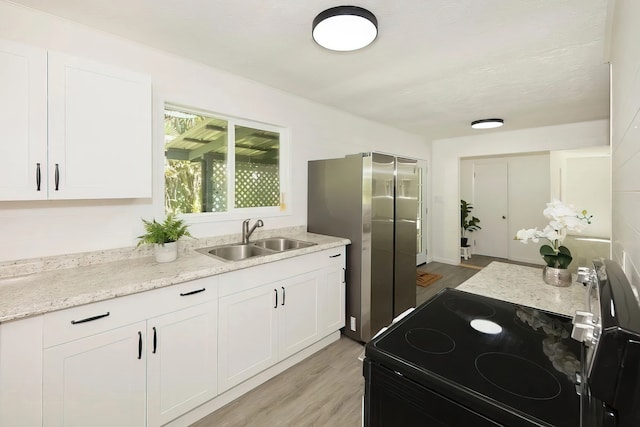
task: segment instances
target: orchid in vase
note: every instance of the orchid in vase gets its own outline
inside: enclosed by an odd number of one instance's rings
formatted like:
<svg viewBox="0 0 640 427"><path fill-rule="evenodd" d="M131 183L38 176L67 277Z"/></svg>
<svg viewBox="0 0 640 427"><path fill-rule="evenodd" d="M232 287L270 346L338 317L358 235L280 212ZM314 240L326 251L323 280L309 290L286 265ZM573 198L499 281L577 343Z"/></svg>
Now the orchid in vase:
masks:
<svg viewBox="0 0 640 427"><path fill-rule="evenodd" d="M540 253L548 267L560 269L567 269L573 259L571 253L567 247L562 244L568 233L581 233L591 221L592 215L588 215L586 209L578 212L573 205L567 205L558 200L554 200L548 203L543 211L544 216L550 220L548 225L541 231L536 228L530 229L522 229L517 232L516 239L521 241L526 244L530 240L537 243L540 238L547 239L550 244L545 244L540 247Z"/></svg>

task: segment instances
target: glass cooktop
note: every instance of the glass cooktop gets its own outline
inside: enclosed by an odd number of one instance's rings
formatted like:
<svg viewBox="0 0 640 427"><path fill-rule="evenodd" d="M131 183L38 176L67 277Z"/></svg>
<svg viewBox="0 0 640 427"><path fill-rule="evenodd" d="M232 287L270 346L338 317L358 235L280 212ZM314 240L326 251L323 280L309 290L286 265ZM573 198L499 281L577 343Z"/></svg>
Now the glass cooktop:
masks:
<svg viewBox="0 0 640 427"><path fill-rule="evenodd" d="M581 345L570 338L571 318L452 289L446 289L366 345L366 357L450 398L473 406L473 402L480 402L534 421L540 420L542 425L567 426L579 425L580 400L576 390L576 374L580 372Z"/></svg>

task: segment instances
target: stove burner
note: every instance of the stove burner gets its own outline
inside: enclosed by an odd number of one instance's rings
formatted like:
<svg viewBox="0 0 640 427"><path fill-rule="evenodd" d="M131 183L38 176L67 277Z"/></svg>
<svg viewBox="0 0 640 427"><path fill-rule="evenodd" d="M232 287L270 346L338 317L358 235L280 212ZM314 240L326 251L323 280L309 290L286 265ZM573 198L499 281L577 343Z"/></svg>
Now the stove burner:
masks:
<svg viewBox="0 0 640 427"><path fill-rule="evenodd" d="M476 368L482 377L489 382L502 390L520 397L535 400L552 400L561 393L561 384L548 370L537 364L522 357L506 353L490 352L479 355L475 361Z"/></svg>
<svg viewBox="0 0 640 427"><path fill-rule="evenodd" d="M446 334L435 329L421 328L416 328L414 329L410 329L405 335L406 341L413 347L420 351L431 354L446 354L452 352L455 348L456 345L454 340Z"/></svg>
<svg viewBox="0 0 640 427"><path fill-rule="evenodd" d="M480 302L467 300L459 298L450 298L443 303L446 308L455 313L464 317L479 318L488 318L494 316L496 312L494 308L487 304Z"/></svg>

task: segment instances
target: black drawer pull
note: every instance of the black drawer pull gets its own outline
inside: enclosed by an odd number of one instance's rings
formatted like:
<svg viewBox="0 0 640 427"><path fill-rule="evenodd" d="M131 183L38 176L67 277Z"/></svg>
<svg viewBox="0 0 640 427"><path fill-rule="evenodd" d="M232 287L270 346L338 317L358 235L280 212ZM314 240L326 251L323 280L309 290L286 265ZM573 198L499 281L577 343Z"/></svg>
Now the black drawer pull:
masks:
<svg viewBox="0 0 640 427"><path fill-rule="evenodd" d="M201 288L203 289L200 289L188 292L182 293L180 293L180 296L186 296L195 294L203 292L207 289L205 288Z"/></svg>
<svg viewBox="0 0 640 427"><path fill-rule="evenodd" d="M329 258L336 258L341 256L341 254L337 254L333 255L330 255Z"/></svg>
<svg viewBox="0 0 640 427"><path fill-rule="evenodd" d="M152 353L155 354L157 350L157 332L156 327L153 327L153 348Z"/></svg>
<svg viewBox="0 0 640 427"><path fill-rule="evenodd" d="M100 319L106 317L110 315L110 312L107 312L107 313L91 317L79 320L73 320L72 319L71 324L79 324L88 322Z"/></svg>
<svg viewBox="0 0 640 427"><path fill-rule="evenodd" d="M59 184L60 176L59 169L59 165L57 162L55 165L54 181L55 179L55 191L59 191Z"/></svg>
<svg viewBox="0 0 640 427"><path fill-rule="evenodd" d="M139 337L138 346L138 359L141 359L142 355L142 333L140 330L138 333Z"/></svg>
<svg viewBox="0 0 640 427"><path fill-rule="evenodd" d="M36 174L36 179L37 191L41 191L41 170L40 163L37 163Z"/></svg>

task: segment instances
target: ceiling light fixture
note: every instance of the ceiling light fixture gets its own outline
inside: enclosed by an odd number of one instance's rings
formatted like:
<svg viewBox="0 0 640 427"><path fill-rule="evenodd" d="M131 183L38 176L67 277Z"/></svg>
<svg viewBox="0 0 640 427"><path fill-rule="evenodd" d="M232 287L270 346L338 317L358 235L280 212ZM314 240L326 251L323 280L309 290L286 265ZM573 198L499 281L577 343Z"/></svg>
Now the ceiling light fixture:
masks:
<svg viewBox="0 0 640 427"><path fill-rule="evenodd" d="M338 6L324 11L317 15L313 22L312 37L319 45L327 49L338 51L351 51L360 49L365 47L374 41L377 36L377 19L370 11L356 6Z"/></svg>
<svg viewBox="0 0 640 427"><path fill-rule="evenodd" d="M499 127L503 126L504 122L503 119L493 118L492 119L488 119L476 120L471 122L471 127L475 129L490 129Z"/></svg>

